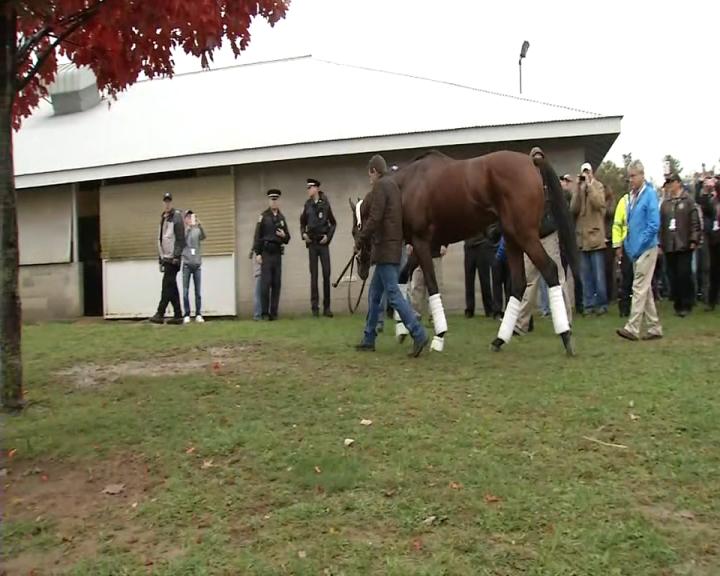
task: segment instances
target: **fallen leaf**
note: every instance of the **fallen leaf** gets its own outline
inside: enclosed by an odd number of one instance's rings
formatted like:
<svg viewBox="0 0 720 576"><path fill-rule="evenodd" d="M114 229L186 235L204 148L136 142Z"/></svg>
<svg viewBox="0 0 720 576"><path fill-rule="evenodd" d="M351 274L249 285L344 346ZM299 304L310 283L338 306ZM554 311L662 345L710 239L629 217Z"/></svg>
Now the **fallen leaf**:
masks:
<svg viewBox="0 0 720 576"><path fill-rule="evenodd" d="M449 486L451 489L458 490L462 489L462 484L452 481Z"/></svg>
<svg viewBox="0 0 720 576"><path fill-rule="evenodd" d="M388 490L384 491L383 495L388 498L393 497L396 493L397 492L393 489Z"/></svg>
<svg viewBox="0 0 720 576"><path fill-rule="evenodd" d="M7 456L9 458L13 458L17 452L17 449L12 449L8 451Z"/></svg>
<svg viewBox="0 0 720 576"><path fill-rule="evenodd" d="M266 514L263 518L266 520L270 519L271 518L271 514Z"/></svg>
<svg viewBox="0 0 720 576"><path fill-rule="evenodd" d="M636 421L640 419L640 417L632 413L630 413L629 416L631 420L632 421Z"/></svg>
<svg viewBox="0 0 720 576"><path fill-rule="evenodd" d="M186 449L185 453L187 454L191 454L195 452L196 448L194 446L190 446L190 447Z"/></svg>
<svg viewBox="0 0 720 576"><path fill-rule="evenodd" d="M45 482L49 481L47 480L49 479L47 474L43 474L42 476L41 474L41 481Z"/></svg>
<svg viewBox="0 0 720 576"><path fill-rule="evenodd" d="M486 503L490 504L493 503L497 503L501 501L501 499L493 494L487 493L484 497Z"/></svg>
<svg viewBox="0 0 720 576"><path fill-rule="evenodd" d="M436 521L437 520L437 516L433 516L430 516L424 520L423 521L422 523L425 525L429 526L433 525Z"/></svg>
<svg viewBox="0 0 720 576"><path fill-rule="evenodd" d="M202 469L206 469L210 468L214 466L212 458L208 460L204 460L202 465L201 466Z"/></svg>
<svg viewBox="0 0 720 576"><path fill-rule="evenodd" d="M115 495L119 494L124 491L125 487L124 484L110 484L103 489L102 493L110 495Z"/></svg>
<svg viewBox="0 0 720 576"><path fill-rule="evenodd" d="M364 419L360 421L360 424L364 426L368 426L372 425L373 421L368 419Z"/></svg>
<svg viewBox="0 0 720 576"><path fill-rule="evenodd" d="M298 551L298 556L300 559L304 559L307 557L307 553L303 550L299 550L301 551Z"/></svg>
<svg viewBox="0 0 720 576"><path fill-rule="evenodd" d="M321 474L321 468L319 466L315 466L314 469L315 473L317 474Z"/></svg>
<svg viewBox="0 0 720 576"><path fill-rule="evenodd" d="M690 511L680 511L678 514L679 517L688 520L695 520L695 515Z"/></svg>
<svg viewBox="0 0 720 576"><path fill-rule="evenodd" d="M421 551L423 547L422 542L420 539L414 539L412 542L412 548L416 551Z"/></svg>
<svg viewBox="0 0 720 576"><path fill-rule="evenodd" d="M348 438L347 437L344 441L345 448L346 447L351 447L354 443L355 442L354 439Z"/></svg>
<svg viewBox="0 0 720 576"><path fill-rule="evenodd" d="M221 367L221 363L218 361L214 361L212 365L212 368L214 372L216 372L220 371Z"/></svg>
<svg viewBox="0 0 720 576"><path fill-rule="evenodd" d="M628 403L628 406L631 408L635 407L634 406L634 401L630 400Z"/></svg>
<svg viewBox="0 0 720 576"><path fill-rule="evenodd" d="M1 470L0 468L0 477L5 477L8 475L8 471L6 468L2 468Z"/></svg>
<svg viewBox="0 0 720 576"><path fill-rule="evenodd" d="M149 560L146 560L144 565L147 566L151 566L155 563L153 562L155 561L147 559Z"/></svg>
<svg viewBox="0 0 720 576"><path fill-rule="evenodd" d="M138 504L139 503L135 502L130 506L134 509L137 508Z"/></svg>

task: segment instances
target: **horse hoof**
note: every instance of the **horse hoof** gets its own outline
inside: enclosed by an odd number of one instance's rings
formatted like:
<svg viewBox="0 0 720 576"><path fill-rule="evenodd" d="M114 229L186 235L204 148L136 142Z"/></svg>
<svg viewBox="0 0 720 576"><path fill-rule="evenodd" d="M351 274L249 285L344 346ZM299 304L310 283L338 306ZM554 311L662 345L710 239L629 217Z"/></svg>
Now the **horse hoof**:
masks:
<svg viewBox="0 0 720 576"><path fill-rule="evenodd" d="M574 340L570 331L560 334L567 354L568 356L573 357L576 355Z"/></svg>
<svg viewBox="0 0 720 576"><path fill-rule="evenodd" d="M501 338L497 338L491 343L490 348L490 350L496 352L500 352L504 342Z"/></svg>

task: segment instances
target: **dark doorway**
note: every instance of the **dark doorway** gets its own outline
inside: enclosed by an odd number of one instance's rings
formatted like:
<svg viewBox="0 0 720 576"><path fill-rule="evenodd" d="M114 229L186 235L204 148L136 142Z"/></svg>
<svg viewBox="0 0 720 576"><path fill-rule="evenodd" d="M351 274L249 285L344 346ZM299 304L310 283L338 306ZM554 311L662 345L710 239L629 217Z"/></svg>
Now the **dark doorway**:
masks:
<svg viewBox="0 0 720 576"><path fill-rule="evenodd" d="M103 316L104 312L103 303L103 276L100 237L99 186L97 182L80 183L77 195L78 217L78 258L83 267L84 316Z"/></svg>

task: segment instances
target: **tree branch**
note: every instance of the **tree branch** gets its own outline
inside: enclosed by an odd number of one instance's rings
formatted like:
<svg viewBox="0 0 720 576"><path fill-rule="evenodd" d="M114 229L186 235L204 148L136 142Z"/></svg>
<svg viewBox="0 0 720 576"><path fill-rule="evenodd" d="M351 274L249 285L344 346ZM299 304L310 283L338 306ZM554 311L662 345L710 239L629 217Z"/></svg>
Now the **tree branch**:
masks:
<svg viewBox="0 0 720 576"><path fill-rule="evenodd" d="M39 54L35 63L23 78L19 79L16 86L16 93L20 92L28 85L44 64L60 43L67 37L84 24L85 20L81 20L76 22L65 30L62 34L58 35L55 41L46 49Z"/></svg>
<svg viewBox="0 0 720 576"><path fill-rule="evenodd" d="M51 25L47 25L42 28L26 39L18 48L16 54L16 61L19 68L23 61L27 59L43 38L53 33L55 27L68 24L73 24L78 21L85 22L97 12L97 11L107 0L99 0L90 6L58 20L55 26Z"/></svg>

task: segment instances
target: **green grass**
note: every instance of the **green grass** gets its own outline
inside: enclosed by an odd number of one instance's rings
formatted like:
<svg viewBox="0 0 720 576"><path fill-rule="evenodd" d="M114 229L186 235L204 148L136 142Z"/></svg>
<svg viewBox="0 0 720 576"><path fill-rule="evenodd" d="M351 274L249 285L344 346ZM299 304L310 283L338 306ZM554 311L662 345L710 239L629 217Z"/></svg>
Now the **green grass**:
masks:
<svg viewBox="0 0 720 576"><path fill-rule="evenodd" d="M3 525L3 552L11 567L38 565L42 572L83 575L162 574L599 575L720 574L720 394L717 375L718 317L700 312L681 321L662 309L666 337L663 341L628 343L613 333L621 324L616 317L576 319L577 358L566 358L549 320L540 320L531 336L514 339L499 355L487 351L498 325L488 320L451 317L445 352L410 360L388 333L380 337L376 354L354 352L362 327L362 318L288 319L274 323L209 322L202 326L164 327L130 323L60 324L27 327L23 336L27 395L31 405L21 417L4 417L4 448L18 450L8 464L9 505ZM210 368L191 374L136 375L81 388L57 371L92 362L102 366L137 360L152 365L176 357L198 357L198 347L245 345L216 372ZM53 493L54 482L72 472L82 478L95 469L96 484L78 486L78 508L66 509L72 485ZM128 498L99 495L104 481L128 484ZM26 503L42 497L44 508L39 520ZM35 467L48 471L48 481L22 472ZM605 446L586 440L584 436L628 448ZM356 440L351 449L342 445L345 437Z"/></svg>

